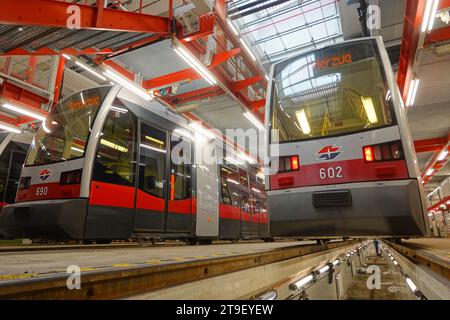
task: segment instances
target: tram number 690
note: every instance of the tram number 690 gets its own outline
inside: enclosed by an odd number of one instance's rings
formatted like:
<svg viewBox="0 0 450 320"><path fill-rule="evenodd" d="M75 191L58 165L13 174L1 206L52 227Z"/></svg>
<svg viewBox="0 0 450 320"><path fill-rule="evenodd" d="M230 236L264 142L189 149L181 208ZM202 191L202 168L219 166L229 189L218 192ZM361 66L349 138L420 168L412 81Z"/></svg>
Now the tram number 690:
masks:
<svg viewBox="0 0 450 320"><path fill-rule="evenodd" d="M43 196L47 195L48 191L48 187L38 187L36 190L36 196Z"/></svg>
<svg viewBox="0 0 450 320"><path fill-rule="evenodd" d="M323 179L328 179L343 178L343 168L340 166L335 167L321 168L319 171L320 179L325 180Z"/></svg>

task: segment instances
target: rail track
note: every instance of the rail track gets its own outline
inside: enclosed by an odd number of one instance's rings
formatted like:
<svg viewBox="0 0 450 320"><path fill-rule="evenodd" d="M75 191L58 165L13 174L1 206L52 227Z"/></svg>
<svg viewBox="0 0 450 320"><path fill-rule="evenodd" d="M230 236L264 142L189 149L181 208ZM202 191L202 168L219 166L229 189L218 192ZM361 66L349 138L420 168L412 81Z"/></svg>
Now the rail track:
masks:
<svg viewBox="0 0 450 320"><path fill-rule="evenodd" d="M184 259L163 262L159 261L148 261L109 268L94 269L83 271L81 275L81 289L69 290L67 286L68 274L64 272L44 274L34 277L29 277L0 281L0 299L116 299L177 285L209 278L233 272L240 271L265 265L335 249L359 243L356 239L351 241L331 242L320 244L293 245L260 252L229 256L202 257L192 260Z"/></svg>

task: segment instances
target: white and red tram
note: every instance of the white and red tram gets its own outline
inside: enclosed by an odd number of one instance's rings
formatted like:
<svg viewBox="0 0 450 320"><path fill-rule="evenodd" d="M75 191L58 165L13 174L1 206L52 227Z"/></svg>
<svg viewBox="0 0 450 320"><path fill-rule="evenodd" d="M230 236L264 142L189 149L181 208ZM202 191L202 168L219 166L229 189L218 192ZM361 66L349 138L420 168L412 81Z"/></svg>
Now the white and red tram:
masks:
<svg viewBox="0 0 450 320"><path fill-rule="evenodd" d="M201 133L194 131L185 118L170 111L156 101L145 101L120 85L89 89L68 97L55 106L37 133L31 145L22 171L15 204L5 206L0 214L0 235L4 238L72 239L104 241L132 238L144 239L157 238L171 238L184 239L192 244L199 240L207 243L213 239L268 238L268 216L265 197L264 182L257 177L257 167L246 163L239 165L228 163L197 164L196 154L201 154L201 148L213 143L217 153L223 152L216 140L205 138ZM172 155L181 150L182 161L172 161Z"/></svg>
<svg viewBox="0 0 450 320"><path fill-rule="evenodd" d="M271 154L271 174L266 181L271 232L272 236L330 237L335 236L371 236L404 237L426 235L429 229L422 186L404 104L397 86L389 59L381 38L375 37L343 42L292 57L272 65L269 95L266 105L266 131L272 130L269 139L269 147L279 149L279 155Z"/></svg>

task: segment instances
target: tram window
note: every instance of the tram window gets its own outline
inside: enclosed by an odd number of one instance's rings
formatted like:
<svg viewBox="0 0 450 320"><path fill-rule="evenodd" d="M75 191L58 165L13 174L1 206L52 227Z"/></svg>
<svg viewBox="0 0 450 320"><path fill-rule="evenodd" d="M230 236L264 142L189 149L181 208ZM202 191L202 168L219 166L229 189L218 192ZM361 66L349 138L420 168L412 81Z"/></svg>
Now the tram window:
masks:
<svg viewBox="0 0 450 320"><path fill-rule="evenodd" d="M221 202L225 204L231 205L232 204L231 199L230 192L228 188L228 185L227 178L229 170L221 166L220 171L221 191Z"/></svg>
<svg viewBox="0 0 450 320"><path fill-rule="evenodd" d="M240 196L239 177L238 173L224 166L221 166L221 191L222 203L231 205L238 208L240 207Z"/></svg>
<svg viewBox="0 0 450 320"><path fill-rule="evenodd" d="M244 212L248 212L248 214L251 210L250 209L249 188L249 184L248 180L247 173L246 171L240 169L239 172L239 176L241 188L241 208Z"/></svg>
<svg viewBox="0 0 450 320"><path fill-rule="evenodd" d="M188 140L173 134L171 136L171 158L170 181L170 200L179 200L191 198L192 190L192 178L191 174L192 168L192 143Z"/></svg>
<svg viewBox="0 0 450 320"><path fill-rule="evenodd" d="M374 42L368 41L337 45L317 50L291 59L280 64L274 72L274 86L272 98L272 128L279 130L280 142L293 141L325 137L367 130L395 124L395 118L392 108L391 100L387 99L389 95L389 89L385 79L382 62Z"/></svg>
<svg viewBox="0 0 450 320"><path fill-rule="evenodd" d="M166 172L166 138L167 134L163 131L148 125L141 123L140 151L139 172L139 188L152 195L161 198L165 198Z"/></svg>
<svg viewBox="0 0 450 320"><path fill-rule="evenodd" d="M250 193L251 205L253 208L254 213L258 213L261 211L261 207L260 194L261 192L257 184L256 178L257 177L252 174L249 175L250 179L250 186L251 188Z"/></svg>
<svg viewBox="0 0 450 320"><path fill-rule="evenodd" d="M104 99L112 87L103 87L83 91L78 94L73 95L57 104L42 123L30 147L26 162L26 166L33 165L37 165L50 163L78 158L83 156L92 127L97 114Z"/></svg>
<svg viewBox="0 0 450 320"><path fill-rule="evenodd" d="M99 143L94 171L94 180L104 182L123 185L132 185L134 181L135 145L135 133L136 121L134 116L129 112L122 112L110 111L107 118Z"/></svg>
<svg viewBox="0 0 450 320"><path fill-rule="evenodd" d="M10 157L10 151L6 149L5 149L3 153L0 156L0 201L3 201L5 194L5 193L7 186L7 180L8 172Z"/></svg>

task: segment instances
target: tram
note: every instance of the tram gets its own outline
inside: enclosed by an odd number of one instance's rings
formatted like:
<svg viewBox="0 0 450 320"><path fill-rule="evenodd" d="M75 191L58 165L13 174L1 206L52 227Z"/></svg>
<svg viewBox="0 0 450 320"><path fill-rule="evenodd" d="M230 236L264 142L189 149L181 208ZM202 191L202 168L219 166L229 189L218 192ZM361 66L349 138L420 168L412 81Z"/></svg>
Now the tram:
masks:
<svg viewBox="0 0 450 320"><path fill-rule="evenodd" d="M0 134L0 209L5 205L15 203L15 196L18 188L21 170L29 147L34 136L32 133L25 132L20 134L4 132Z"/></svg>
<svg viewBox="0 0 450 320"><path fill-rule="evenodd" d="M69 96L56 105L42 124L30 146L21 175L15 203L4 207L0 214L0 235L5 238L55 239L60 240L71 239L88 241L107 242L114 239L183 239L192 245L197 242L208 243L215 239L268 238L268 213L266 207L264 180L257 177L258 166L246 162L238 163L221 162L205 163L198 162L196 158L206 146L212 146L217 154L223 153L217 140L206 137L183 117L168 109L157 101L148 101L119 85L89 89Z"/></svg>
<svg viewBox="0 0 450 320"><path fill-rule="evenodd" d="M363 237L367 236L392 237L415 237L429 234L429 229L422 183L404 106L382 38L371 37L342 42L309 52L300 54L274 64L271 68L271 82L268 89L269 94L266 104L266 128L270 135L267 146L278 151L270 155L271 173L266 180L266 186L270 216L271 235L285 237Z"/></svg>

